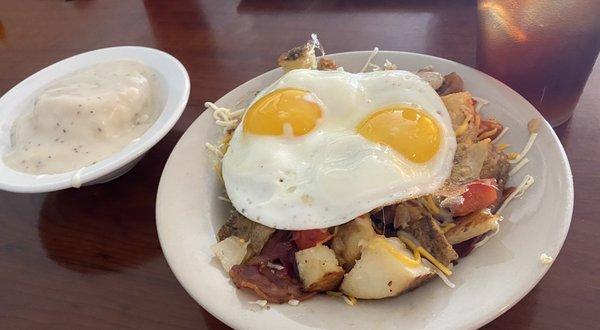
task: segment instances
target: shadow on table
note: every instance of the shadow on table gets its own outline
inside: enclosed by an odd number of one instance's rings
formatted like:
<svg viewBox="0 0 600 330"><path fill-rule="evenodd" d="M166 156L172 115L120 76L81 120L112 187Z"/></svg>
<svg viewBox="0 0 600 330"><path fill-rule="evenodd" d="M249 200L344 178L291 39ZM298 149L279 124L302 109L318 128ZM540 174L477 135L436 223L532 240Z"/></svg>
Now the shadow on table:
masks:
<svg viewBox="0 0 600 330"><path fill-rule="evenodd" d="M567 144L568 138L570 134L570 133L572 118L571 118L561 125L553 129L559 138L563 146Z"/></svg>
<svg viewBox="0 0 600 330"><path fill-rule="evenodd" d="M162 255L157 235L155 221L155 200L159 179L168 156L182 133L178 132L171 132L140 161L132 170L116 180L103 184L49 193L45 199L41 208L38 229L40 240L49 258L61 266L71 270L83 273L95 273L118 272L128 268L134 268Z"/></svg>
<svg viewBox="0 0 600 330"><path fill-rule="evenodd" d="M211 330L220 330L233 329L223 323L214 316L207 311L203 309L200 305L198 305L198 309L200 310L204 320L204 324L203 325L206 329Z"/></svg>

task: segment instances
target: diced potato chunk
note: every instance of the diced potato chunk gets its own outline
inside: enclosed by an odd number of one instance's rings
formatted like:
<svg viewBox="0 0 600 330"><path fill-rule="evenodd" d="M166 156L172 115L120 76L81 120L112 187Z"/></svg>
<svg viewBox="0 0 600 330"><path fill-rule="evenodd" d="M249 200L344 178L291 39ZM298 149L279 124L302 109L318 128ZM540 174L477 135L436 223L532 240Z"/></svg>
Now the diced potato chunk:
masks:
<svg viewBox="0 0 600 330"><path fill-rule="evenodd" d="M442 96L441 98L449 113L452 121L453 128L457 136L457 141L459 144L463 142L474 142L478 133L478 127L475 122L476 113L472 97L469 92L460 92Z"/></svg>
<svg viewBox="0 0 600 330"><path fill-rule="evenodd" d="M234 236L230 236L212 246L211 249L216 257L218 258L221 264L227 273L235 265L241 264L245 257L247 252L247 248L249 243L242 239L238 237Z"/></svg>
<svg viewBox="0 0 600 330"><path fill-rule="evenodd" d="M311 248L298 251L295 255L300 278L306 291L323 291L334 290L340 282L344 274L344 270L339 266L334 251L323 245L319 244Z"/></svg>
<svg viewBox="0 0 600 330"><path fill-rule="evenodd" d="M231 236L235 236L249 242L245 259L248 260L252 257L259 254L267 242L271 237L275 231L275 229L257 223L248 219L239 213L235 212L231 218L221 227L217 235L217 239L220 241L225 239Z"/></svg>
<svg viewBox="0 0 600 330"><path fill-rule="evenodd" d="M490 213L489 209L486 209L474 212L466 216L458 218L455 222L456 225L447 231L445 235L450 244L456 244L480 235L492 230L496 230L499 226L498 221L502 219L499 215L495 215Z"/></svg>
<svg viewBox="0 0 600 330"><path fill-rule="evenodd" d="M347 270L351 269L357 259L360 258L360 253L359 242L362 240L367 240L377 234L373 228L369 213L365 214L356 218L356 219L339 227L337 232L333 238L331 246L335 252L341 265Z"/></svg>
<svg viewBox="0 0 600 330"><path fill-rule="evenodd" d="M280 66L287 72L296 69L317 69L317 63L315 54L314 49L314 44L308 43L304 45L296 47L280 55L277 61L279 66Z"/></svg>
<svg viewBox="0 0 600 330"><path fill-rule="evenodd" d="M414 260L412 254L398 238L388 238L378 235L367 241L361 241L362 255L350 272L345 275L340 289L344 294L363 299L377 299L394 296L418 286L433 276L432 271L421 263L407 264L401 260L403 256Z"/></svg>

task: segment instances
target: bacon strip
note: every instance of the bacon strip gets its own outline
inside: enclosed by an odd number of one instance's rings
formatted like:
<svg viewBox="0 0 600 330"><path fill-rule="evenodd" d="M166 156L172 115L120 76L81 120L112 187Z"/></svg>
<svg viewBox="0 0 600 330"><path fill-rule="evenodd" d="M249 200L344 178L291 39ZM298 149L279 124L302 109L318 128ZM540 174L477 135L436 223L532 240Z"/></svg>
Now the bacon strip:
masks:
<svg viewBox="0 0 600 330"><path fill-rule="evenodd" d="M290 232L286 231L277 231L266 244L259 256L253 258L246 264L233 266L229 273L232 280L237 287L249 289L255 292L255 294L271 303L284 303L292 299L301 301L311 297L316 294L303 291L301 282L296 274L295 265L295 258L294 254L297 250L296 246L292 243ZM283 269L274 269L268 266L269 262L282 265Z"/></svg>

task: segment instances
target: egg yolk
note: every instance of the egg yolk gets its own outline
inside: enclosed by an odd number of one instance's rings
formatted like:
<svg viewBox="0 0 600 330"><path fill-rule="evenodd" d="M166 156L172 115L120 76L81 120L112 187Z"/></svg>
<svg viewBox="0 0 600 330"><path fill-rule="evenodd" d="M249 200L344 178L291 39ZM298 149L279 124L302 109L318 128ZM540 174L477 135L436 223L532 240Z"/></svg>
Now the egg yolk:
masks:
<svg viewBox="0 0 600 330"><path fill-rule="evenodd" d="M310 100L310 93L303 90L291 88L282 89L276 90L264 96L253 104L246 113L243 123L244 132L262 135L280 135L292 133L295 136L300 136L308 133L313 130L321 116L321 108L317 103Z"/></svg>
<svg viewBox="0 0 600 330"><path fill-rule="evenodd" d="M367 139L376 143L380 143L393 149L411 161L417 163L423 163L428 161L437 153L441 142L440 129L436 122L424 112L420 110L405 106L394 106L377 111L373 113L362 122L357 128L358 133Z"/></svg>

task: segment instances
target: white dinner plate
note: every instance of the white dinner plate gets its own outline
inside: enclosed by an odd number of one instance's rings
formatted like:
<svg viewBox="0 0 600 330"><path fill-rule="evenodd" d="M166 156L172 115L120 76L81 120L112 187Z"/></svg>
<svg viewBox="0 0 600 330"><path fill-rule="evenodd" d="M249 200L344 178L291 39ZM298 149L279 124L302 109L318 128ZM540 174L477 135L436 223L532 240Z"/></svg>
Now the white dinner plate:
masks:
<svg viewBox="0 0 600 330"><path fill-rule="evenodd" d="M531 290L550 267L539 260L542 252L556 258L569 229L573 206L572 176L566 155L557 137L546 121L542 124L535 144L527 156L530 162L509 180L509 185L517 185L526 174L533 175L535 182L523 197L514 201L504 211L499 234L456 265L451 279L457 286L452 290L437 279L413 291L395 298L370 301L361 300L352 308L340 299L322 295L294 306L288 305L271 305L269 309L258 310L247 302L259 299L247 291L237 290L214 257L209 247L216 242L215 235L228 216L228 205L216 197L222 194L223 188L213 169L213 163L205 151L204 143L216 141L222 133L222 128L215 126L210 111L205 111L186 132L174 149L164 169L158 191L156 210L158 233L163 251L175 275L189 294L208 311L233 328L256 329L297 329L320 328L350 329L425 328L429 329L476 328L489 322L510 308ZM481 110L484 117L494 117L510 128L501 140L519 151L528 139L527 123L530 119L542 117L525 99L502 83L474 69L445 59L419 54L381 50L373 61L381 65L386 58L402 69L414 71L429 64L442 73L455 71L464 79L466 91L492 102ZM257 77L236 88L217 101L217 105L236 108L255 92L265 87L282 75L282 69L275 69ZM349 72L358 72L371 52L364 51L328 55Z"/></svg>
<svg viewBox="0 0 600 330"><path fill-rule="evenodd" d="M123 174L133 167L147 151L162 139L176 123L186 106L190 90L189 76L182 64L173 56L157 49L135 46L121 46L95 50L73 56L51 65L28 77L10 90L0 98L0 190L29 193L54 191L84 185L105 182ZM32 110L37 96L53 82L75 71L95 64L122 59L136 60L149 67L158 77L155 97L159 100L157 109L160 113L157 119L146 132L119 151L93 165L65 173L36 175L17 171L5 165L2 158L11 148L10 132L14 121L22 114Z"/></svg>

